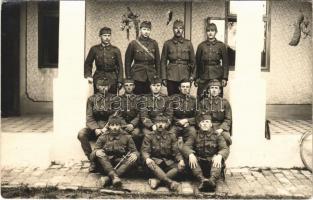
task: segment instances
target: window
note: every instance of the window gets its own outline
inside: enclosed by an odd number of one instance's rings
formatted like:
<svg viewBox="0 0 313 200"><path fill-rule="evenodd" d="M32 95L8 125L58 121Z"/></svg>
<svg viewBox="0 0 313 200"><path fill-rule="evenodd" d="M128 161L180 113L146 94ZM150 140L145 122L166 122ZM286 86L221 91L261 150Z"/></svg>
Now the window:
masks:
<svg viewBox="0 0 313 200"><path fill-rule="evenodd" d="M39 68L58 68L58 61L59 25L59 2L53 2L39 2L38 5L38 48Z"/></svg>
<svg viewBox="0 0 313 200"><path fill-rule="evenodd" d="M231 70L234 70L235 64L236 42L236 36L237 18L236 13L237 15L236 8L236 1L226 1L226 29L225 33L226 37L227 50L229 66ZM261 70L264 71L269 71L270 67L270 1L263 1L263 11L264 33L264 40L263 49L261 53Z"/></svg>

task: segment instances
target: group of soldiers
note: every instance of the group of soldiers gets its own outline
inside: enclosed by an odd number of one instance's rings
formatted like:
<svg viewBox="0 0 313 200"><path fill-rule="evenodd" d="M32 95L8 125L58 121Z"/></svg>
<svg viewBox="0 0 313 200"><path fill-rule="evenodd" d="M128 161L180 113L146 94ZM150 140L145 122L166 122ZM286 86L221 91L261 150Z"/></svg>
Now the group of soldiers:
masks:
<svg viewBox="0 0 313 200"><path fill-rule="evenodd" d="M123 69L120 50L110 43L111 29L106 27L102 28L99 33L101 44L91 47L85 62L85 76L94 86L94 94L88 98L87 105L86 127L79 131L78 136L83 150L90 162L89 172L99 171L104 174L101 178L103 186L112 185L118 188L122 186L121 176L139 165L141 165L155 176L147 181L153 190L164 183L170 190L177 191L179 183L174 180L177 175L190 172L200 181L199 191L214 191L218 180L225 166L225 162L229 154L229 147L232 143L231 136L231 129L232 117L230 103L222 97L223 89L227 84L228 72L228 67L225 55L225 45L221 42L216 40L217 26L212 23L206 27L208 39L200 44L195 56L192 43L183 37L184 25L182 21L176 20L173 24L174 37L164 43L161 59L157 42L150 38L151 22L143 21L140 25L140 38L130 43L126 51L125 62L126 78L123 80ZM193 82L198 88L198 97L194 97L189 94ZM160 93L162 85L167 86L168 96ZM93 149L90 144L90 139L95 139L96 143ZM95 62L96 70L92 78L92 70L93 62ZM119 96L119 91L123 86L125 93Z"/></svg>

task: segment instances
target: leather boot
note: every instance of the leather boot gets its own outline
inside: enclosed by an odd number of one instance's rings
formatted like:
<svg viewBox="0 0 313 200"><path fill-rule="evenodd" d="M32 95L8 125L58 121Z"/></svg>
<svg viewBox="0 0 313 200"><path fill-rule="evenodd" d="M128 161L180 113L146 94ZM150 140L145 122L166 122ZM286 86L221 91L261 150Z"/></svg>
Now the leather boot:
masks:
<svg viewBox="0 0 313 200"><path fill-rule="evenodd" d="M91 161L90 164L89 169L88 169L90 173L96 173L96 166L95 162Z"/></svg>
<svg viewBox="0 0 313 200"><path fill-rule="evenodd" d="M112 181L113 188L114 187L118 188L122 187L122 183L120 178L118 176L114 171L112 171L108 174L109 176Z"/></svg>
<svg viewBox="0 0 313 200"><path fill-rule="evenodd" d="M221 174L221 168L211 167L211 176L209 180L209 184L208 191L213 192L215 191L217 182Z"/></svg>
<svg viewBox="0 0 313 200"><path fill-rule="evenodd" d="M171 191L178 191L178 188L180 184L179 183L175 181L171 181L168 186Z"/></svg>
<svg viewBox="0 0 313 200"><path fill-rule="evenodd" d="M102 187L104 187L109 185L111 181L109 177L107 176L102 176L100 179L100 180Z"/></svg>
<svg viewBox="0 0 313 200"><path fill-rule="evenodd" d="M199 188L198 186L199 191L206 191L208 189L209 185L209 180L204 177L201 169L199 165L196 168L192 169L192 172L195 177L200 181L200 183Z"/></svg>
<svg viewBox="0 0 313 200"><path fill-rule="evenodd" d="M148 180L149 185L151 189L155 189L154 190L158 188L161 182L159 179L152 178Z"/></svg>

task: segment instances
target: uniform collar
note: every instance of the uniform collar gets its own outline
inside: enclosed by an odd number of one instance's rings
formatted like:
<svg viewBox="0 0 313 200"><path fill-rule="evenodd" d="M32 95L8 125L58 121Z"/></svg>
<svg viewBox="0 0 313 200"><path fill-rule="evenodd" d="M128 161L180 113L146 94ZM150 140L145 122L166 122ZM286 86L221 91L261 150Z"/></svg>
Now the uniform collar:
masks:
<svg viewBox="0 0 313 200"><path fill-rule="evenodd" d="M179 41L179 43L183 43L184 42L184 38L182 37L175 37L175 35L172 39L172 40L176 45Z"/></svg>
<svg viewBox="0 0 313 200"><path fill-rule="evenodd" d="M117 140L120 138L120 134L122 133L114 133L110 132L109 135L110 140Z"/></svg>
<svg viewBox="0 0 313 200"><path fill-rule="evenodd" d="M204 136L208 136L212 134L214 134L213 129L209 130L211 131L205 131L199 130L199 134L200 138L203 138Z"/></svg>
<svg viewBox="0 0 313 200"><path fill-rule="evenodd" d="M164 131L162 132L155 131L157 139L164 138L162 139L167 139L167 135Z"/></svg>
<svg viewBox="0 0 313 200"><path fill-rule="evenodd" d="M218 103L221 98L221 97L218 96L214 97L212 96L211 98L213 103L214 102L215 104L219 104Z"/></svg>
<svg viewBox="0 0 313 200"><path fill-rule="evenodd" d="M101 43L100 46L102 49L106 48L110 48L111 47L111 43L107 44Z"/></svg>
<svg viewBox="0 0 313 200"><path fill-rule="evenodd" d="M217 41L215 38L213 41L209 41L207 38L206 44L209 45L214 45L218 42Z"/></svg>

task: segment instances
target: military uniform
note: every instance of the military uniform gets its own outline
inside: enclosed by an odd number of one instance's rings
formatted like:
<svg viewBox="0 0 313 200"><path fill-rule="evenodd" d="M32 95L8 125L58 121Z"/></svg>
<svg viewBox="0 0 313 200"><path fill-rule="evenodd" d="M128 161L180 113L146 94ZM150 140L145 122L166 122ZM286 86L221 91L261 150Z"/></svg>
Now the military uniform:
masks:
<svg viewBox="0 0 313 200"><path fill-rule="evenodd" d="M198 130L196 135L189 137L185 143L182 150L184 156L188 158L190 154L194 154L197 158L198 163L197 167L191 169L193 175L197 177L198 180L202 181L205 179L203 175L210 175L210 179L215 185L221 173L221 168L213 167L212 164L212 159L214 155L219 154L221 155L224 162L228 158L229 152L229 148L226 143L225 139L220 135L216 134L212 128L210 131L206 131Z"/></svg>
<svg viewBox="0 0 313 200"><path fill-rule="evenodd" d="M84 74L85 78L92 77L92 71L93 63L95 60L96 70L93 76L94 88L96 94L96 88L95 84L97 79L101 77L106 77L109 81L111 87L109 89L109 93L116 94L117 92L117 82L121 82L123 77L123 67L120 49L110 44L106 45L102 43L91 47L85 61ZM100 29L99 35L106 33L111 33L110 28L109 31Z"/></svg>
<svg viewBox="0 0 313 200"><path fill-rule="evenodd" d="M143 129L143 133L146 134L151 132L152 131L152 127L155 123L155 120L158 115L162 114L167 117L170 122L172 120L173 112L169 105L170 102L168 97L166 95L160 94L156 96L152 94L147 94L149 95L142 96L141 99L141 104L142 108L140 108L140 114L142 123L144 128Z"/></svg>
<svg viewBox="0 0 313 200"><path fill-rule="evenodd" d="M224 43L215 39L213 42L207 40L199 44L196 54L196 62L197 66L196 73L196 77L199 81L198 84L198 88L197 95L200 96L207 87L210 80L214 79L223 80L228 80L229 69L227 60L226 47Z"/></svg>
<svg viewBox="0 0 313 200"><path fill-rule="evenodd" d="M178 150L176 135L164 129L163 131L155 131L145 135L141 149L142 158L145 162L147 158L151 158L154 162L153 166L147 166L154 174L159 180L163 181L170 186L173 182L171 179L177 175L179 171L176 163L184 159ZM159 121L163 120L165 123L167 120L167 118L158 116L155 121Z"/></svg>
<svg viewBox="0 0 313 200"><path fill-rule="evenodd" d="M189 136L195 134L196 130L195 129L195 125L196 105L196 98L189 95L179 94L175 94L170 97L171 107L173 111L173 125L170 131L177 134L178 139L180 136L183 140L183 142L185 142ZM189 126L185 127L182 126L177 122L182 119L187 119L189 124Z"/></svg>
<svg viewBox="0 0 313 200"><path fill-rule="evenodd" d="M162 52L161 61L161 77L163 80L167 80L167 85L168 95L178 94L179 92L178 88L181 80L186 79L195 78L195 56L193 46L190 40L188 40L182 37L178 37L174 36L172 39L168 40L164 43ZM183 22L178 20L174 22L173 29L176 26L183 26Z"/></svg>
<svg viewBox="0 0 313 200"><path fill-rule="evenodd" d="M131 137L131 136L126 133L120 129L116 134L109 129L107 134L104 134L99 137L95 145L93 153L97 160L101 165L105 173L110 177L114 184L114 179L119 181L119 176L123 175L129 168L134 166L135 162L130 162L127 156L132 153L136 154L137 158L139 157L139 153L136 148L134 142ZM120 161L125 157L127 158L123 161ZM113 167L116 166L121 162L121 164L117 167ZM112 123L111 121L108 123Z"/></svg>
<svg viewBox="0 0 313 200"><path fill-rule="evenodd" d="M141 94L146 94L150 93L149 83L155 75L159 76L160 70L160 54L158 45L156 41L150 38L145 38L147 37L140 36L138 40L133 40L128 46L125 55L125 65L126 77L135 80L135 88L134 93L138 95ZM150 26L151 29L151 23Z"/></svg>
<svg viewBox="0 0 313 200"><path fill-rule="evenodd" d="M90 139L95 138L96 138L95 131L97 129L103 129L106 125L110 115L114 114L114 110L112 108L112 102L111 102L114 96L111 94L107 94L105 95L100 93L96 93L88 98L87 102L86 119L86 127L79 131L78 135L78 139L80 140L82 148L86 156L90 159L90 155L92 151L89 141Z"/></svg>

